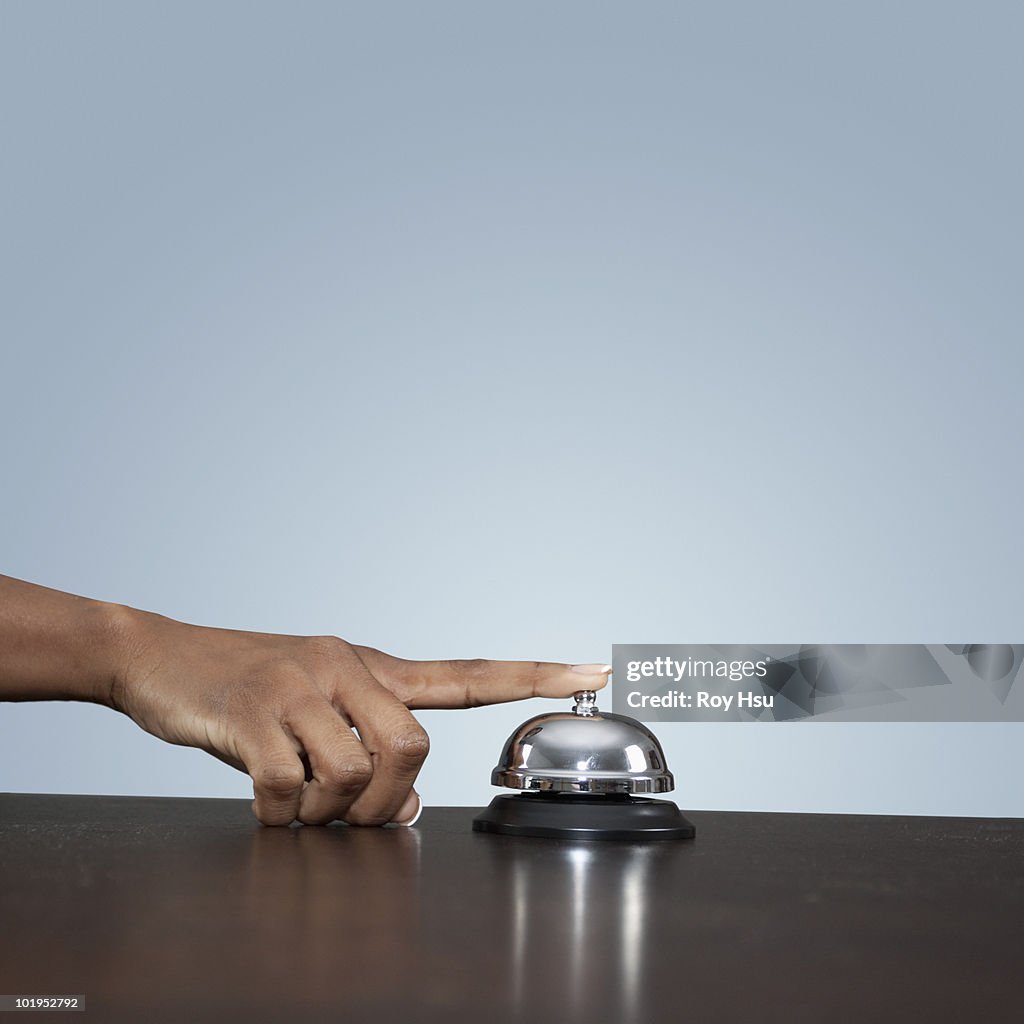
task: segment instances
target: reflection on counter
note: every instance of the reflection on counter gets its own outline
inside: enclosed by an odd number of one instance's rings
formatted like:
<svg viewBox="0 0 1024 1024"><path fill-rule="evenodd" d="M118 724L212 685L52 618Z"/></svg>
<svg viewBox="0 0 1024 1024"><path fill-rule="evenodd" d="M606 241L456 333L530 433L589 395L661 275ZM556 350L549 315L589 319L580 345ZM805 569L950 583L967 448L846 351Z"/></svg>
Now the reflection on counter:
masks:
<svg viewBox="0 0 1024 1024"><path fill-rule="evenodd" d="M683 853L676 842L625 843L561 842L525 839L502 839L489 852L507 872L510 890L508 927L497 931L508 946L507 1002L513 1018L528 1019L535 1014L538 997L564 1021L643 1021L657 1009L647 1004L654 989L647 974L657 963L666 964L665 950L648 950L646 924L652 913L654 900L672 899L668 878L672 867ZM482 837L481 846L496 839Z"/></svg>
<svg viewBox="0 0 1024 1024"><path fill-rule="evenodd" d="M653 973L670 969L687 951L649 948L653 922L687 912L672 884L694 847L678 842L596 843L503 837L470 832L468 814L455 827L363 829L345 827L269 829L246 825L229 829L148 831L133 838L115 830L117 870L89 881L110 912L105 926L84 917L76 926L77 940L109 949L82 991L108 992L147 1021L184 1020L200 1005L212 1014L242 1012L247 1020L285 1020L293 1016L297 991L305 1019L378 1020L391 1006L416 1006L416 1023L466 1020L470 1008L488 1023L527 1020L532 1024L648 1021L667 1009L651 1005L653 994L672 990ZM218 1004L218 992L233 993L231 1006ZM49 964L60 967L62 952L54 951ZM219 982L211 989L211 966Z"/></svg>

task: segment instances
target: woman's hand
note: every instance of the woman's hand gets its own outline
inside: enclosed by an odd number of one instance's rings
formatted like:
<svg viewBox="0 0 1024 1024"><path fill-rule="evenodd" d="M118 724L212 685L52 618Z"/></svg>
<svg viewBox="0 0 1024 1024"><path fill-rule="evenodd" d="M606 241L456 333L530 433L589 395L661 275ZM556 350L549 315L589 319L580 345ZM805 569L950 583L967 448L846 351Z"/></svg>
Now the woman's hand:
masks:
<svg viewBox="0 0 1024 1024"><path fill-rule="evenodd" d="M255 815L267 825L320 824L340 819L359 825L410 824L419 814L420 801L412 787L429 748L428 738L409 709L464 708L537 696L566 697L581 689L599 689L607 683L610 666L478 661L411 662L331 637L298 637L200 627L118 605L98 602L0 575L0 700L83 700L114 706L149 732L172 743L199 747L253 777Z"/></svg>
<svg viewBox="0 0 1024 1024"><path fill-rule="evenodd" d="M358 825L410 824L419 816L420 800L412 787L429 749L429 738L409 709L465 708L538 696L566 697L582 689L599 689L607 683L610 666L484 661L413 662L331 637L304 637L244 632L189 625L152 614L126 610L118 617L124 661L111 686L110 702L147 731L171 743L199 747L253 777L255 816L266 825L323 824L339 819Z"/></svg>

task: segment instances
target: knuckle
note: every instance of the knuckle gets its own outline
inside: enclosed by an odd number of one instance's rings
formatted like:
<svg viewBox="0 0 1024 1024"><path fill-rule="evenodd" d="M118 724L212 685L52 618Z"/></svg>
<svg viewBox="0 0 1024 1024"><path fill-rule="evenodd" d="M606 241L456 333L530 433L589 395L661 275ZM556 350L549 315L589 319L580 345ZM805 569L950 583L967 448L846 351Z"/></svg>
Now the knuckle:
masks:
<svg viewBox="0 0 1024 1024"><path fill-rule="evenodd" d="M352 647L339 637L331 635L308 637L307 648L315 660L325 661L334 663L349 656Z"/></svg>
<svg viewBox="0 0 1024 1024"><path fill-rule="evenodd" d="M544 662L533 662L529 670L529 697L540 697L540 689L543 679L545 668Z"/></svg>
<svg viewBox="0 0 1024 1024"><path fill-rule="evenodd" d="M294 764L281 762L269 762L260 766L253 775L253 780L257 787L267 793L274 796L290 796L303 785L305 779L304 770L297 760Z"/></svg>
<svg viewBox="0 0 1024 1024"><path fill-rule="evenodd" d="M484 659L465 659L463 660L450 660L445 663L447 669L451 672L453 676L459 679L462 690L461 706L467 709L476 708L485 703L478 690L485 680L489 662Z"/></svg>
<svg viewBox="0 0 1024 1024"><path fill-rule="evenodd" d="M430 747L429 737L425 730L417 723L408 723L391 733L388 739L388 748L391 754L402 763L418 764L422 763L428 755Z"/></svg>
<svg viewBox="0 0 1024 1024"><path fill-rule="evenodd" d="M323 781L332 791L345 795L361 792L369 783L373 774L373 766L369 758L355 758L351 755L327 762L324 766Z"/></svg>

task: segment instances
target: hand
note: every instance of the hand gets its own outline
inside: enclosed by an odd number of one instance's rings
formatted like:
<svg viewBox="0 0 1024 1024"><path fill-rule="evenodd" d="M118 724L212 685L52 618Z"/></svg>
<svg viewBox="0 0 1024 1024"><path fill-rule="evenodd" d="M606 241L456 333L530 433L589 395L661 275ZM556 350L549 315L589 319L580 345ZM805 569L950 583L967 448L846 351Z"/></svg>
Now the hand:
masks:
<svg viewBox="0 0 1024 1024"><path fill-rule="evenodd" d="M140 612L127 632L125 664L114 683L110 701L147 731L171 743L199 747L253 777L255 815L265 825L324 824L339 819L358 825L413 822L421 804L412 786L428 752L430 740L409 709L465 708L538 696L565 698L582 689L600 689L607 683L610 666L473 660L430 662L409 661L332 637L304 637L243 632L194 626Z"/></svg>

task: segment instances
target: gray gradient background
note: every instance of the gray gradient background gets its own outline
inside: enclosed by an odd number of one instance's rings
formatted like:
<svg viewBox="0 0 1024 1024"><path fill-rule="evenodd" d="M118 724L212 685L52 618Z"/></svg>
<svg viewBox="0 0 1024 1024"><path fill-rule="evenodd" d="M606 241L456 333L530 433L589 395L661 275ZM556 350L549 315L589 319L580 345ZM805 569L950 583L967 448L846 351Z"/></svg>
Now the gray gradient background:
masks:
<svg viewBox="0 0 1024 1024"><path fill-rule="evenodd" d="M821 642L1001 642L1021 636L1022 236L1022 10L1015 4L212 4L14 3L0 2L0 564L6 573L207 623L290 632L333 632L404 655L608 660L612 643L808 638ZM1017 724L665 725L659 728L686 807L1024 815L1022 728ZM102 708L54 704L0 708L0 790L245 795L248 780L201 753L163 745ZM434 745L420 785L427 803L482 803L503 738L542 702L494 709L422 715Z"/></svg>

